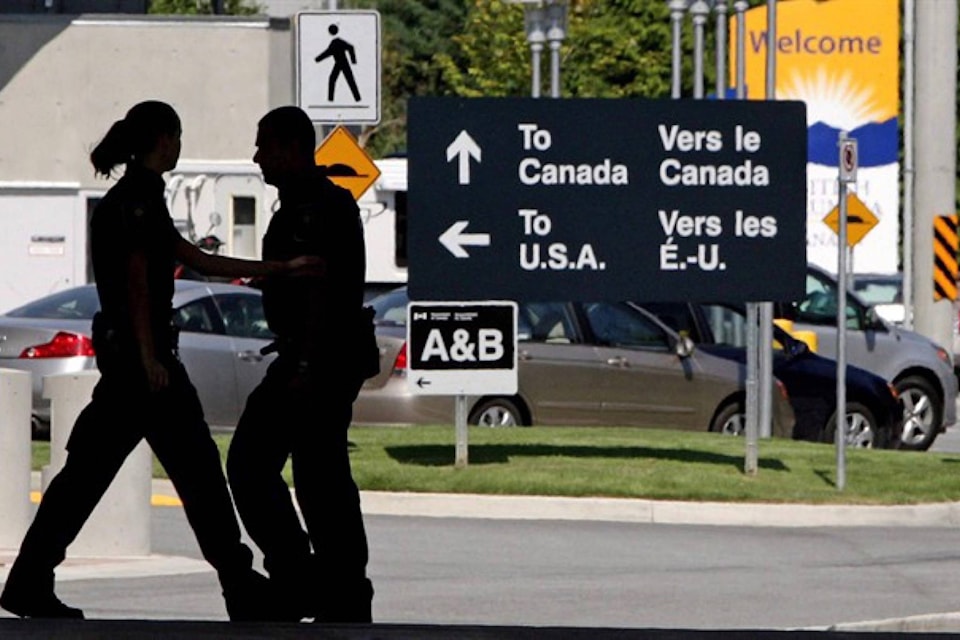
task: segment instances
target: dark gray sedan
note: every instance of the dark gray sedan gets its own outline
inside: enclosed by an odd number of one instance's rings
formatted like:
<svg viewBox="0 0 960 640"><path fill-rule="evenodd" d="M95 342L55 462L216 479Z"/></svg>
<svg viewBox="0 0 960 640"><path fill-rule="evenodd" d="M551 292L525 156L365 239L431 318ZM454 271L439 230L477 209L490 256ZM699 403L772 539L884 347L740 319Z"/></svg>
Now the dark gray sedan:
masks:
<svg viewBox="0 0 960 640"><path fill-rule="evenodd" d="M263 312L259 290L248 287L211 282L177 280L173 301L175 322L180 328L180 355L198 392L208 423L214 427L234 427L248 395L262 378L273 355L263 357L259 351L272 340ZM35 435L45 435L49 426L49 402L42 397L43 376L95 369L96 365L91 339L92 316L100 309L95 285L86 285L54 293L0 315L0 367L31 372L33 385L33 418Z"/></svg>

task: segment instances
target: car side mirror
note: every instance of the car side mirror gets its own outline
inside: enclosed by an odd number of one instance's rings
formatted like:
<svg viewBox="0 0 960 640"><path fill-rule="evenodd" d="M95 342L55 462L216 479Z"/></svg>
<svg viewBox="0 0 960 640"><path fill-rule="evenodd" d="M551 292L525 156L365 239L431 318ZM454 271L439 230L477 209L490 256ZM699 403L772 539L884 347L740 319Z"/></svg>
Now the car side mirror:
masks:
<svg viewBox="0 0 960 640"><path fill-rule="evenodd" d="M677 356L682 359L690 357L695 350L695 343L687 334L681 334L674 346L674 351Z"/></svg>
<svg viewBox="0 0 960 640"><path fill-rule="evenodd" d="M885 329L886 324L878 312L875 306L869 306L866 311L865 318L867 326L872 329Z"/></svg>

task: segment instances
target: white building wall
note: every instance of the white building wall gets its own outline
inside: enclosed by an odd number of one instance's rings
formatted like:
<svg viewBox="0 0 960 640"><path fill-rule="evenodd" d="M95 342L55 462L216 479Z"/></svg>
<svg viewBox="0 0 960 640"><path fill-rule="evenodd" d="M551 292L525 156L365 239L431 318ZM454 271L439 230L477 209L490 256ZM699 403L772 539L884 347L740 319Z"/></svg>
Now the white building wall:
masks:
<svg viewBox="0 0 960 640"><path fill-rule="evenodd" d="M0 259L4 266L0 271L0 312L5 312L29 300L86 282L86 260L85 197L81 197L78 184L32 184L0 183Z"/></svg>
<svg viewBox="0 0 960 640"><path fill-rule="evenodd" d="M95 177L88 155L113 122L121 118L133 104L150 98L172 103L181 116L184 132L181 164L244 165L243 178L220 178L214 197L212 174L208 188L212 201L199 203L196 212L199 234L206 232L212 211L221 213L228 254L234 230L230 225L228 188L258 196L255 244L258 248L271 212L257 168L251 162L258 119L271 108L294 102L293 39L289 20L261 17L203 17L18 15L0 15L0 182L0 309L5 310L46 293L87 281L86 229L88 195L105 192L115 181ZM27 252L32 236L44 237L46 255ZM245 256L252 242L240 237ZM28 192L10 186L32 184ZM63 243L49 242L63 236Z"/></svg>

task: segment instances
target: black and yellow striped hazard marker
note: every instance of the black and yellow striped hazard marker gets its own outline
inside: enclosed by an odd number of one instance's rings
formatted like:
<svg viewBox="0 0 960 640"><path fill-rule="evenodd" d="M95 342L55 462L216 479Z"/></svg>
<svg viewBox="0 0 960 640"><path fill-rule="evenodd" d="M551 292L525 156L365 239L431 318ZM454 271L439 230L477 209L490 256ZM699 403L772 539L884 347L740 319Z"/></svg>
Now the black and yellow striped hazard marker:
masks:
<svg viewBox="0 0 960 640"><path fill-rule="evenodd" d="M958 218L957 214L941 216L935 216L934 224L934 300L957 300L958 255Z"/></svg>

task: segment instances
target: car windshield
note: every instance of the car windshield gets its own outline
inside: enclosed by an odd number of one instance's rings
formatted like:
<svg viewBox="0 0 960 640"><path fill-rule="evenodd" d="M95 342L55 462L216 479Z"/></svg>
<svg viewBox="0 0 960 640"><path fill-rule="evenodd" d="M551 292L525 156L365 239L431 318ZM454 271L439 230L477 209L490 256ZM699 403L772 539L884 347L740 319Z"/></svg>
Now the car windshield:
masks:
<svg viewBox="0 0 960 640"><path fill-rule="evenodd" d="M407 307L409 300L405 288L401 288L380 295L370 300L368 304L374 308L375 312L375 323L388 326L405 326L407 319Z"/></svg>
<svg viewBox="0 0 960 640"><path fill-rule="evenodd" d="M882 280L884 279L876 279L859 281L854 279L854 289L860 296L863 301L870 305L881 304L899 303L902 299L901 282L894 279Z"/></svg>
<svg viewBox="0 0 960 640"><path fill-rule="evenodd" d="M13 317L48 319L66 319L89 320L100 308L98 295L95 286L70 289L44 297L7 312L6 316Z"/></svg>

